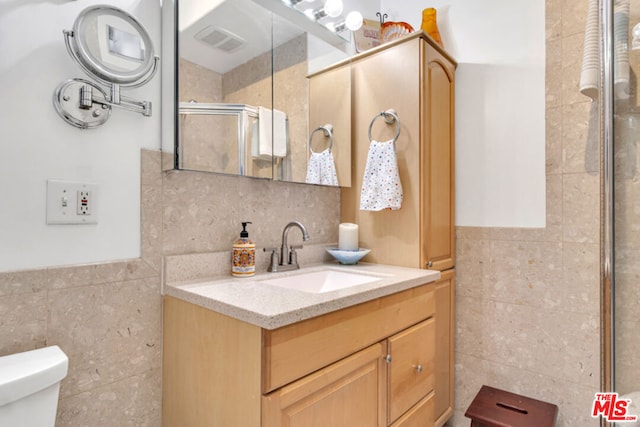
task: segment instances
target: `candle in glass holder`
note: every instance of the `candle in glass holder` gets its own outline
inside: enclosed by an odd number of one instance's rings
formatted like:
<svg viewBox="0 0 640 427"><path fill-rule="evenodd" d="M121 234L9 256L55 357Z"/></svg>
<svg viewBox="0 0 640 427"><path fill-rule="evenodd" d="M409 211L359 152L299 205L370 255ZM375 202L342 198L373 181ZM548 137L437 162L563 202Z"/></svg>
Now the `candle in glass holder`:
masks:
<svg viewBox="0 0 640 427"><path fill-rule="evenodd" d="M339 240L338 245L340 250L354 250L354 251L359 249L358 236L358 225L351 223L341 223L339 226Z"/></svg>

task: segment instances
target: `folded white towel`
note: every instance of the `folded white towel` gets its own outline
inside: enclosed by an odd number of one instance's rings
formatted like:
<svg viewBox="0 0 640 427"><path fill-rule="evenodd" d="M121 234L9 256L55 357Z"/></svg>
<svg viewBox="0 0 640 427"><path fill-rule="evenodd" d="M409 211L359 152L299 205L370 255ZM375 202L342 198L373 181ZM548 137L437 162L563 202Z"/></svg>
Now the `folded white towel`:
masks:
<svg viewBox="0 0 640 427"><path fill-rule="evenodd" d="M363 178L360 200L360 210L377 211L388 208L392 210L400 209L403 198L403 193L398 168L397 159L395 151L394 140L385 142L371 141Z"/></svg>
<svg viewBox="0 0 640 427"><path fill-rule="evenodd" d="M271 156L278 157L286 157L287 153L287 121L285 112L277 110L271 110L264 107L258 107L258 121L257 144L253 138L252 156L270 160Z"/></svg>
<svg viewBox="0 0 640 427"><path fill-rule="evenodd" d="M601 67L600 42L599 0L589 0L584 40L583 59L580 80L580 92L595 101L598 100L599 92ZM616 0L613 7L614 41L614 90L616 99L629 99L629 83L630 71L628 47L629 19L630 4L628 0Z"/></svg>
<svg viewBox="0 0 640 427"><path fill-rule="evenodd" d="M319 153L317 153L312 151L308 163L306 181L307 183L314 184L330 185L337 186L338 182L334 159L329 149L327 149Z"/></svg>
<svg viewBox="0 0 640 427"><path fill-rule="evenodd" d="M630 4L629 0L617 0L614 4L614 16L613 14L615 56L614 57L615 62L614 67L614 91L616 99L627 99L630 97L629 88L630 68L629 57L629 20Z"/></svg>
<svg viewBox="0 0 640 427"><path fill-rule="evenodd" d="M600 72L601 68L600 59L600 41L599 18L599 0L589 0L586 24L585 28L583 58L580 79L580 92L593 100L597 100L600 81Z"/></svg>

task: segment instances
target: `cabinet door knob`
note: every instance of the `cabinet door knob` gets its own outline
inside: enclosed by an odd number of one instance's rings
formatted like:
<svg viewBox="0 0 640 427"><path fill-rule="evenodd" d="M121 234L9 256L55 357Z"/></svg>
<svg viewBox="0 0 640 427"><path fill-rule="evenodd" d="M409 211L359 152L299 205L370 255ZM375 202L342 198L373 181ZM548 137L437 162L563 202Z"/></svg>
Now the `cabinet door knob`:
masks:
<svg viewBox="0 0 640 427"><path fill-rule="evenodd" d="M417 373L422 373L423 369L422 365L420 364L419 363L416 367Z"/></svg>
<svg viewBox="0 0 640 427"><path fill-rule="evenodd" d="M387 363L391 363L392 358L390 354L387 354L384 358L384 359L386 362Z"/></svg>
<svg viewBox="0 0 640 427"><path fill-rule="evenodd" d="M433 265L433 261L430 260L429 262L428 260L427 267L431 268Z"/></svg>

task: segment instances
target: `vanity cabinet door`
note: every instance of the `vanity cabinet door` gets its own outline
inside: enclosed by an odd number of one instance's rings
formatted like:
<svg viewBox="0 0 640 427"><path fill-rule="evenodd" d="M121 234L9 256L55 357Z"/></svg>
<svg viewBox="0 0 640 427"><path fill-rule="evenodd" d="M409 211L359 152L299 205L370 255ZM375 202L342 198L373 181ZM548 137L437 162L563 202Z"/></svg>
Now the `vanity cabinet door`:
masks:
<svg viewBox="0 0 640 427"><path fill-rule="evenodd" d="M384 360L384 346L378 343L263 397L263 427L287 426L292 427L325 427L384 426L386 421L385 386L386 367Z"/></svg>
<svg viewBox="0 0 640 427"><path fill-rule="evenodd" d="M390 357L388 365L389 373L389 425L434 390L435 330L435 318L431 318L395 335L388 339L388 352ZM433 417L424 425L433 425Z"/></svg>
<svg viewBox="0 0 640 427"><path fill-rule="evenodd" d="M455 270L451 269L441 273L441 277L436 283L435 297L436 301L436 323L435 388L434 409L436 422L436 426L442 426L453 415L454 397L454 347L455 333L454 329L455 321Z"/></svg>

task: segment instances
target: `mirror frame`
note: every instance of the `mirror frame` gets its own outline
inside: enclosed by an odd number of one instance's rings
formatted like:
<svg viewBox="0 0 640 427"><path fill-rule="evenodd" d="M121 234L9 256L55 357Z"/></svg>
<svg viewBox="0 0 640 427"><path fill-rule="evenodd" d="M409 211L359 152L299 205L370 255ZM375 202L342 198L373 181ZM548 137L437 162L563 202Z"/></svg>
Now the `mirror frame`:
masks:
<svg viewBox="0 0 640 427"><path fill-rule="evenodd" d="M84 8L74 22L73 29L74 36L71 40L72 47L75 55L83 68L99 79L109 82L125 85L135 84L149 73L154 66L155 58L153 43L146 29L138 20L128 13L116 7L107 5L100 5ZM85 38L87 22L91 19L106 15L121 19L137 31L137 35L141 38L145 46L145 56L136 70L120 72L109 67L93 55Z"/></svg>

